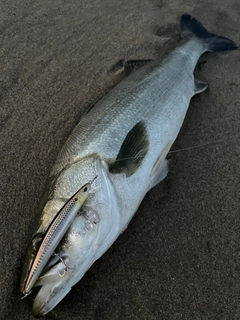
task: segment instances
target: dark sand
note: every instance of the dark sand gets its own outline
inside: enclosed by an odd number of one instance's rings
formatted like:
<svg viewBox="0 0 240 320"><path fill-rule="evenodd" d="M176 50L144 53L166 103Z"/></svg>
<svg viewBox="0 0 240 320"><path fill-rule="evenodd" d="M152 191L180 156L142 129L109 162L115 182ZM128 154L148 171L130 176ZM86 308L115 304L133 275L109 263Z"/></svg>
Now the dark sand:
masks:
<svg viewBox="0 0 240 320"><path fill-rule="evenodd" d="M49 1L6 1L2 0L0 8L0 130L0 155L1 159L0 176L1 203L0 248L0 309L1 319L32 319L30 299L20 300L19 284L25 251L31 237L31 229L47 176L61 147L88 105L116 83L117 77L108 70L121 58L129 59L155 58L168 52L179 42L179 22L181 14L187 12L195 16L211 31L231 38L240 44L240 6L238 0L220 1L176 1L171 4L167 1L154 0L150 2L141 0L126 1ZM207 61L197 73L197 77L210 83L210 89L193 99L182 129L173 149L189 147L218 141L207 146L178 153L178 161L171 174L164 182L149 193L128 228L108 251L87 273L68 295L45 319L110 319L182 319L187 320L204 319L240 319L240 215L239 211L240 167L239 123L240 119L240 57L238 51L225 54L208 54L200 59Z"/></svg>

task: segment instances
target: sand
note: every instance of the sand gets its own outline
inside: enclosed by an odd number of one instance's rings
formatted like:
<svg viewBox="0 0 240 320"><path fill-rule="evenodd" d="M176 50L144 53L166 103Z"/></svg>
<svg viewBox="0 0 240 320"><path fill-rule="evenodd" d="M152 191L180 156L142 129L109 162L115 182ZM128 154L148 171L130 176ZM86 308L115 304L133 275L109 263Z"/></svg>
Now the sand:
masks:
<svg viewBox="0 0 240 320"><path fill-rule="evenodd" d="M0 230L0 319L33 319L31 313L32 299L20 300L19 283L26 250L32 234L31 230L47 177L61 147L90 103L114 86L120 78L109 70L120 59L152 59L167 53L179 43L179 22L181 14L187 12L199 19L210 31L229 37L240 44L240 6L238 0L220 1L148 1L139 0L103 1L31 1L2 1L0 15L0 188L1 223ZM240 168L239 122L240 86L239 71L240 67L239 51L225 54L207 54L200 59L207 62L196 73L198 78L209 83L209 90L193 98L185 121L178 138L172 150L206 145L177 153L178 162L166 180L149 192L127 229L101 259L96 262L84 277L55 309L43 318L60 320L101 319L182 319L187 320L204 319L240 319L240 216L239 212Z"/></svg>

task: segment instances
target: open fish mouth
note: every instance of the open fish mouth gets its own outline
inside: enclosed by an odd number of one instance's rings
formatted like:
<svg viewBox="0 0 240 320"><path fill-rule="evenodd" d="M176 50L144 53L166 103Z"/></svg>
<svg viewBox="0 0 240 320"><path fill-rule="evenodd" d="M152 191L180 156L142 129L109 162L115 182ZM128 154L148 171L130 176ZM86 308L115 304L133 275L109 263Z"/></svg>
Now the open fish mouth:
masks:
<svg viewBox="0 0 240 320"><path fill-rule="evenodd" d="M70 268L66 267L66 264L61 261L57 262L52 268L49 264L54 263L50 261L48 266L45 268L51 268L41 275L37 281L34 286L34 293L36 294L33 305L32 310L34 316L39 317L43 316L50 311L68 294L71 289L72 285L69 283L75 268Z"/></svg>
<svg viewBox="0 0 240 320"><path fill-rule="evenodd" d="M67 295L71 289L71 287L66 288L66 284L64 283L55 283L54 285L52 284L48 284L41 286L35 298L32 309L32 312L35 317L39 317L43 316L49 312Z"/></svg>

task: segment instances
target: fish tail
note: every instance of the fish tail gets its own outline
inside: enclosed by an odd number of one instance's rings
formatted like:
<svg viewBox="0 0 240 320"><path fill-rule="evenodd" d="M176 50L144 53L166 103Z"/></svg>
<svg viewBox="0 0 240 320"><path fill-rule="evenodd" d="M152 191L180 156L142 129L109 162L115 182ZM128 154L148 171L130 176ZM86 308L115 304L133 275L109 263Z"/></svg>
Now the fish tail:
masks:
<svg viewBox="0 0 240 320"><path fill-rule="evenodd" d="M205 51L217 52L221 51L234 50L238 49L237 45L231 40L225 37L219 36L215 34L211 33L208 32L198 20L188 14L183 14L181 20L181 29L182 33L181 33L183 38L189 36L194 36L198 38L204 43Z"/></svg>

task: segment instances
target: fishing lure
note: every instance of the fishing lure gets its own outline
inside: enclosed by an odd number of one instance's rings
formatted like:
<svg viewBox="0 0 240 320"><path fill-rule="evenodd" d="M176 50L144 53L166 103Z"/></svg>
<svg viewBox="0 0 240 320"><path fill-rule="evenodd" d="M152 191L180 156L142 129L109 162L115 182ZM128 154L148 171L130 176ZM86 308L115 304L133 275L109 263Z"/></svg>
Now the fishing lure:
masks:
<svg viewBox="0 0 240 320"><path fill-rule="evenodd" d="M51 257L53 255L56 248L70 226L73 220L79 211L86 199L89 193L90 186L96 178L87 183L83 186L67 201L54 218L42 239L39 233L36 241L38 242L34 243L36 250L39 242L42 240L34 260L33 260L23 292L24 296L30 295L31 290L42 271ZM67 267L62 258L58 256L64 265L66 272Z"/></svg>

